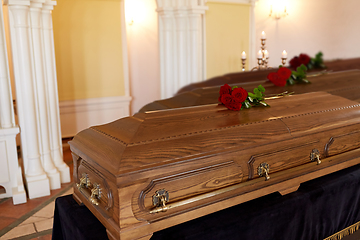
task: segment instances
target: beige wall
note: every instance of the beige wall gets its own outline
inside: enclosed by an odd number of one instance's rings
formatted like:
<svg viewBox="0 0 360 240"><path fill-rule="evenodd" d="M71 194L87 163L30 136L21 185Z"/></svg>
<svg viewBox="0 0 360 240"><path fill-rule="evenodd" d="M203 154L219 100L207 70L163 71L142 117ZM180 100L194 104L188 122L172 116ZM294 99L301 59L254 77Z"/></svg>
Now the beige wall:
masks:
<svg viewBox="0 0 360 240"><path fill-rule="evenodd" d="M71 100L93 98L119 96L125 95L122 42L120 15L120 0L58 0L53 12L53 24L59 96L59 100Z"/></svg>
<svg viewBox="0 0 360 240"><path fill-rule="evenodd" d="M231 72L236 72L241 71L242 67L241 62L241 55L242 51L249 52L249 41L250 37L249 33L250 29L249 27L250 21L250 4L224 3L208 2L207 5L210 9L206 11L206 58L207 78L209 78Z"/></svg>
<svg viewBox="0 0 360 240"><path fill-rule="evenodd" d="M334 0L303 0L299 1L290 0L286 1L288 16L277 20L273 18L269 17L270 7L270 0L259 0L256 5L255 9L256 23L256 49L260 50L260 43L261 31L265 31L267 36L267 41L266 45L270 55L270 65L275 66L279 65L281 61L281 52L285 49L288 53L288 58L291 59L292 57L301 53L306 53L313 57L319 51L323 52L325 61L338 58L351 58L360 57L360 48L359 46L360 32L359 28L360 18L359 10L360 6L360 0L348 0L344 1Z"/></svg>
<svg viewBox="0 0 360 240"><path fill-rule="evenodd" d="M128 46L129 61L130 92L132 97L131 106L131 114L138 112L140 108L149 103L161 99L160 88L160 68L158 32L158 18L156 10L157 6L155 0L125 0L125 8L126 26ZM133 22L130 26L129 22L132 20Z"/></svg>

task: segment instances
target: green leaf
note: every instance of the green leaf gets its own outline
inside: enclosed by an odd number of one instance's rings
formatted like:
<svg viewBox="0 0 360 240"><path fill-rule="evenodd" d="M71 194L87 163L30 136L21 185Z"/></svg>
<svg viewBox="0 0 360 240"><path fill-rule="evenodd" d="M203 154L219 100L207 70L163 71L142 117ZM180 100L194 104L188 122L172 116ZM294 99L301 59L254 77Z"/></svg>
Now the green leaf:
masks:
<svg viewBox="0 0 360 240"><path fill-rule="evenodd" d="M262 99L263 95L259 90L257 91L256 92L256 98L258 99Z"/></svg>
<svg viewBox="0 0 360 240"><path fill-rule="evenodd" d="M258 88L260 92L265 92L265 88L261 85L259 85Z"/></svg>
<svg viewBox="0 0 360 240"><path fill-rule="evenodd" d="M294 71L293 70L291 78L292 76L295 80L299 75L299 73Z"/></svg>
<svg viewBox="0 0 360 240"><path fill-rule="evenodd" d="M236 88L238 88L238 86L233 86L232 89L233 90Z"/></svg>
<svg viewBox="0 0 360 240"><path fill-rule="evenodd" d="M258 88L254 88L254 92L256 96L258 93L260 93L259 89Z"/></svg>
<svg viewBox="0 0 360 240"><path fill-rule="evenodd" d="M253 94L254 93L249 92L248 91L248 96L254 99L255 98L257 97Z"/></svg>

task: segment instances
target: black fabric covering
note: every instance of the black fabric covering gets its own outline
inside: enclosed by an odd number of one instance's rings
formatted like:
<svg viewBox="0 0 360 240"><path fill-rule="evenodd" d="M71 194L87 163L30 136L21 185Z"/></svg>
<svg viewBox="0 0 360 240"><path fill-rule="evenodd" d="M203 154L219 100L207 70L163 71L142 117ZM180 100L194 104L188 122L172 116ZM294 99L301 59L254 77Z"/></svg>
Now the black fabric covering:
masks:
<svg viewBox="0 0 360 240"><path fill-rule="evenodd" d="M297 192L282 196L278 193L271 194L188 222L154 233L151 239L158 240L167 239L204 239L208 240L216 239L287 240L310 240L323 239L355 223L360 221L360 165L352 167L302 184ZM53 239L75 239L79 240L102 239L107 239L106 230L85 206L79 206L70 195L56 199L53 234Z"/></svg>

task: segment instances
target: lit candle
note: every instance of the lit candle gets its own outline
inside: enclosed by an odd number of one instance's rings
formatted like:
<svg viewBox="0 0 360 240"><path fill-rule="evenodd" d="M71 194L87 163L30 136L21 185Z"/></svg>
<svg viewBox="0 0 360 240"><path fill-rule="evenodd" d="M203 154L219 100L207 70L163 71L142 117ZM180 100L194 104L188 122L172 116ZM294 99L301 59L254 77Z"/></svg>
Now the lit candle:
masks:
<svg viewBox="0 0 360 240"><path fill-rule="evenodd" d="M266 39L266 35L264 31L262 31L261 36L262 41L263 40Z"/></svg>
<svg viewBox="0 0 360 240"><path fill-rule="evenodd" d="M265 56L265 58L269 58L269 53L266 49L264 52Z"/></svg>
<svg viewBox="0 0 360 240"><path fill-rule="evenodd" d="M282 53L282 58L287 58L287 52L284 50Z"/></svg>
<svg viewBox="0 0 360 240"><path fill-rule="evenodd" d="M260 49L257 55L257 58L260 59L263 57L262 54L261 50Z"/></svg>
<svg viewBox="0 0 360 240"><path fill-rule="evenodd" d="M241 55L242 59L246 59L246 54L244 50Z"/></svg>

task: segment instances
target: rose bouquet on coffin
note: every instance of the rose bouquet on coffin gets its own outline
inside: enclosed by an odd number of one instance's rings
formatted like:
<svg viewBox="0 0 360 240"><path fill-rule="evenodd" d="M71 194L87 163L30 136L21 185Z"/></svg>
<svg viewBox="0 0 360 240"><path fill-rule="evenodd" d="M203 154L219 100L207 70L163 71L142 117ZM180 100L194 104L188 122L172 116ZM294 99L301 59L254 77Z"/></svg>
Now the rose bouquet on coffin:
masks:
<svg viewBox="0 0 360 240"><path fill-rule="evenodd" d="M306 79L306 74L307 68L303 63L301 66L297 67L296 71L292 71L286 67L280 66L277 72L272 72L268 74L267 79L269 80L277 86L285 86L286 84L290 85L294 85L296 83L309 83L311 82Z"/></svg>
<svg viewBox="0 0 360 240"><path fill-rule="evenodd" d="M218 101L225 105L228 109L236 111L238 111L244 108L250 108L253 106L268 106L268 105L264 100L265 94L264 96L265 89L264 87L260 85L256 88L255 88L253 93L247 91L241 87L237 87L237 86L232 87L227 84L226 84L222 86L221 86L219 94L220 94Z"/></svg>
<svg viewBox="0 0 360 240"><path fill-rule="evenodd" d="M323 62L323 54L322 52L318 52L313 59L306 54L302 53L298 56L293 57L289 62L291 68L296 69L303 64L304 65L310 70L314 68L326 68L326 67Z"/></svg>

